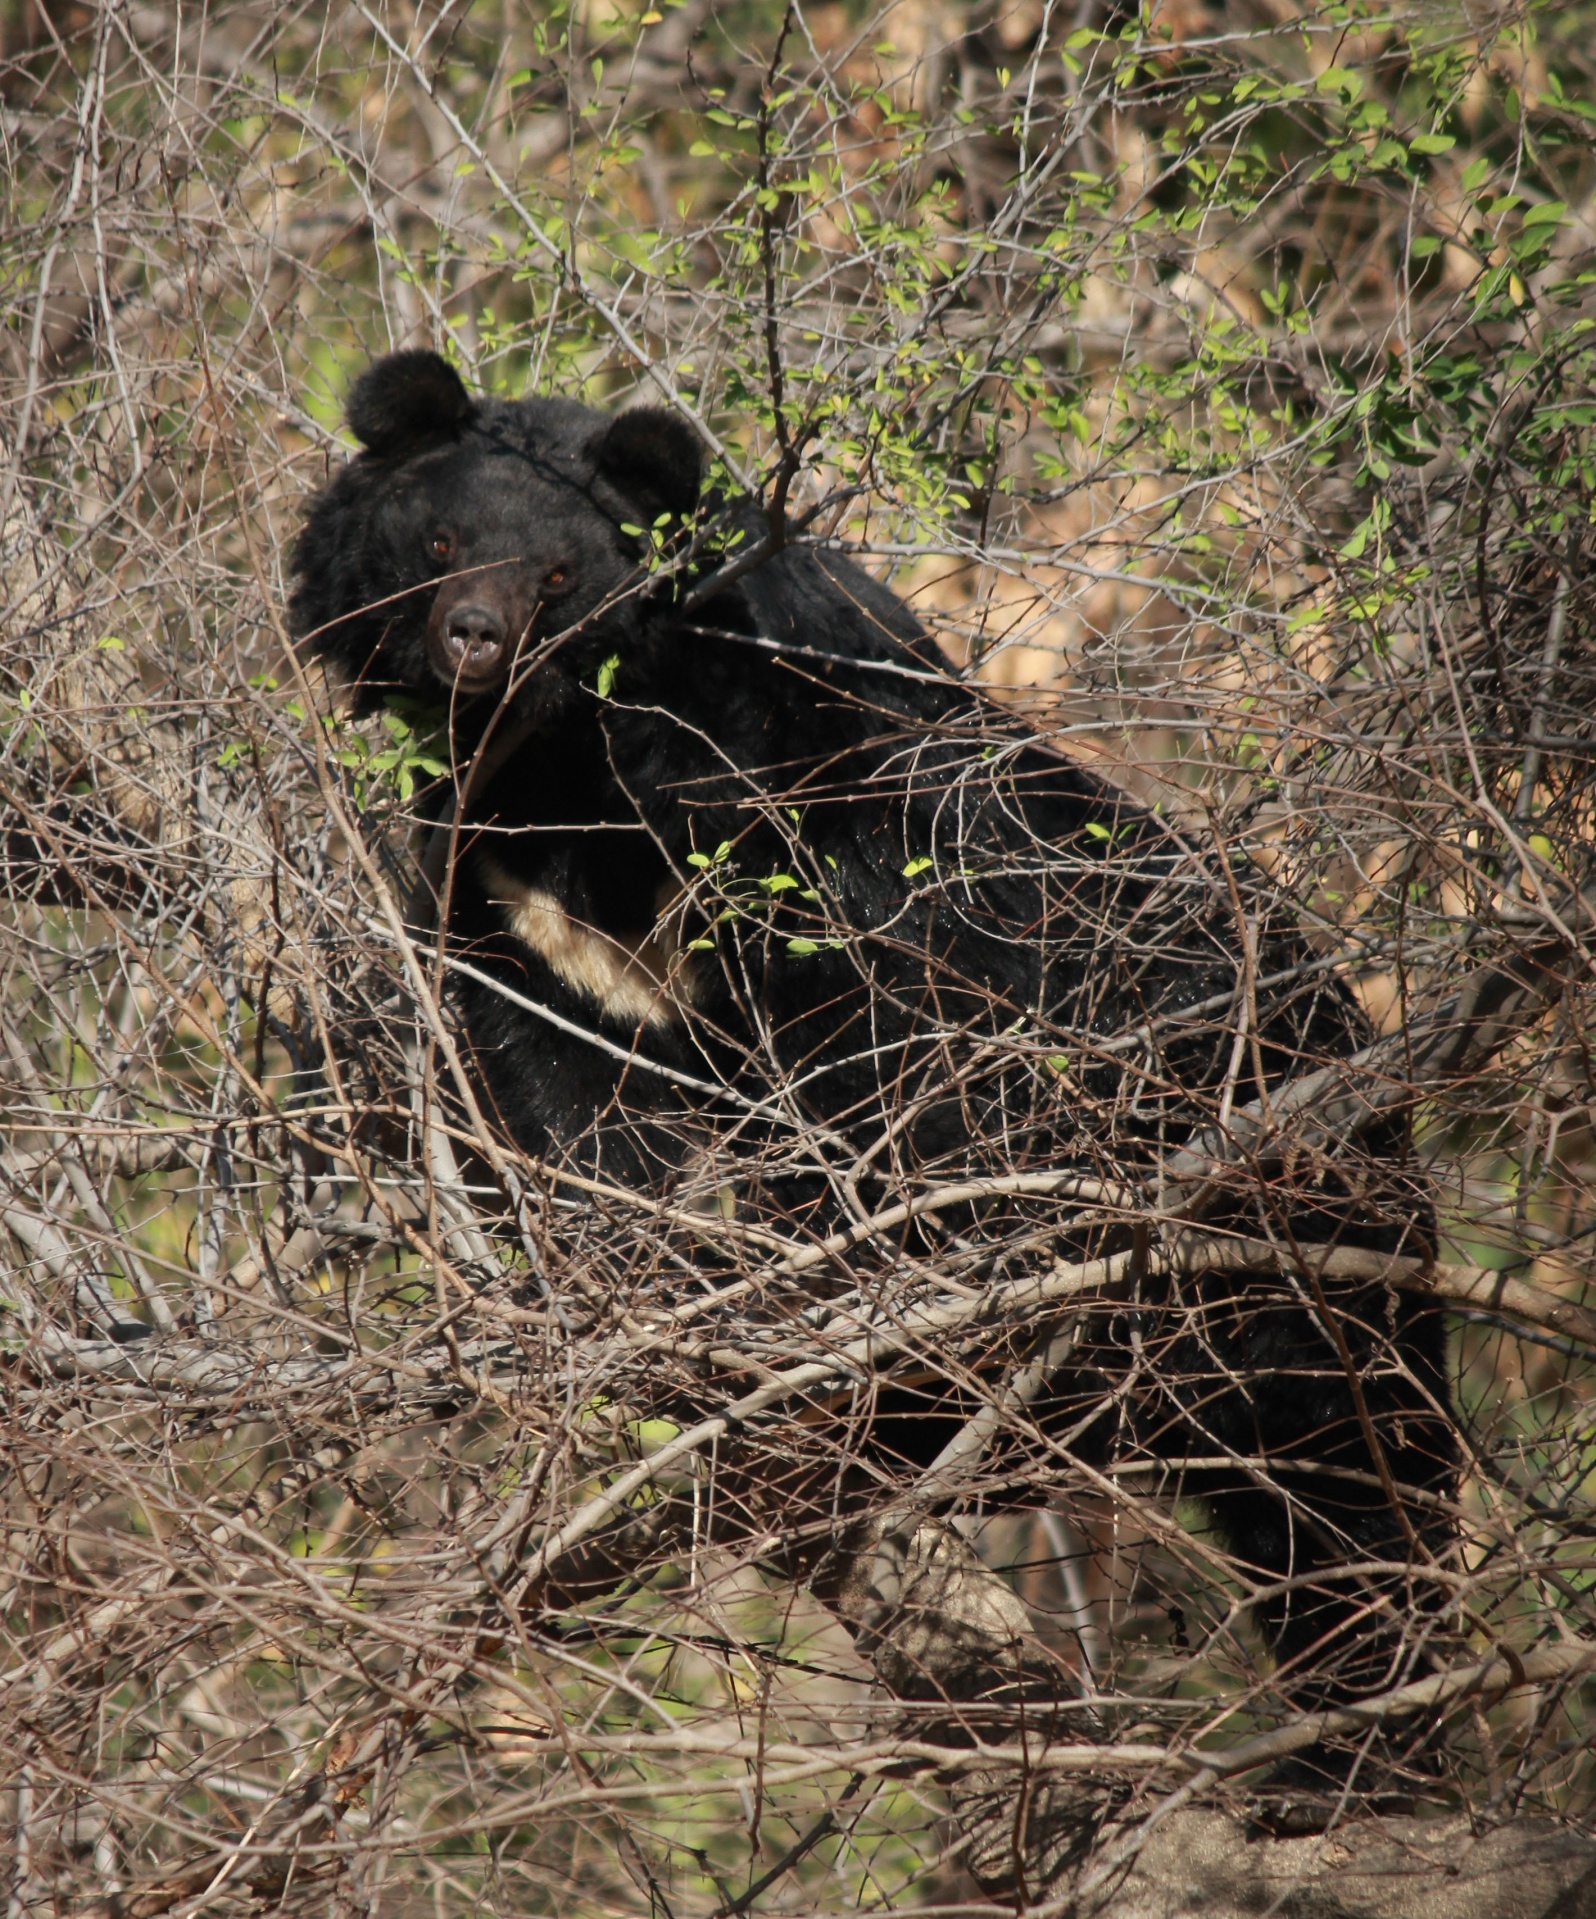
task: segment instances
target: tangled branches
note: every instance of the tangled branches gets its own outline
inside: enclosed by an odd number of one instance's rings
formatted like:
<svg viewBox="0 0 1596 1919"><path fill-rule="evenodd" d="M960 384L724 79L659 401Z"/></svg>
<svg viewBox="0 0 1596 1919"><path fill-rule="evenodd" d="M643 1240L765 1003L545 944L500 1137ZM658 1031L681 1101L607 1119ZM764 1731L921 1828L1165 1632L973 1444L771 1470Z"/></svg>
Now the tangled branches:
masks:
<svg viewBox="0 0 1596 1919"><path fill-rule="evenodd" d="M1452 1910L1545 1912L1589 1867L1589 1434L1591 631L1584 16L1441 33L1434 24L1208 14L903 7L863 28L825 10L693 7L640 17L352 7L328 31L294 9L47 6L4 19L0 111L8 147L0 741L4 1596L0 1732L11 1910L748 1914L893 1908L1151 1911L1184 1857L1219 1911L1337 1871L1373 1911L1392 1845L1464 1861ZM717 831L672 908L729 995L693 1059L616 1040L614 1125L685 1140L660 1178L502 1124L470 999L508 976L416 914L418 860L448 885L465 854L433 833L478 744L409 708L357 717L285 631L289 542L341 450L337 406L359 366L389 343L446 345L476 390L651 399L690 424L748 533L686 612L703 650L750 648L791 686L828 684L816 638L724 619L800 555L849 547L939 642L852 706L899 775L1024 814L1004 771L1033 751L1123 808L1090 833L903 845L883 867L905 897L949 897L971 861L1007 862L1056 917L1053 999L970 1011L922 959L892 971L789 815L826 802L855 824L883 792L764 770L747 845ZM1322 1341L1283 1396L1334 1378L1352 1437L1283 1451L1236 1356L1289 1323ZM752 1020L776 964L827 966L831 938L867 1035L802 1058ZM870 1062L874 1114L814 1091L844 1058ZM1236 1545L1242 1500L1296 1528L1274 1555ZM1156 983L1131 1014L1101 984L1126 954ZM1333 1838L1243 1845L1309 1807Z"/></svg>

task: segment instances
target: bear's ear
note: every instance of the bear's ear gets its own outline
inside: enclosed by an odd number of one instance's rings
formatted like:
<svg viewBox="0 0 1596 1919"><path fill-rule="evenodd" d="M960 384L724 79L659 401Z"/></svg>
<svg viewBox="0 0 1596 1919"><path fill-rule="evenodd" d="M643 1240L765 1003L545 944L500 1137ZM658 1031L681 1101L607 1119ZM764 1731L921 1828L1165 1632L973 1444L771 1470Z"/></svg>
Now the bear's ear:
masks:
<svg viewBox="0 0 1596 1919"><path fill-rule="evenodd" d="M598 471L627 498L636 501L652 521L664 510L686 520L698 501L702 478L702 453L694 432L675 414L662 408L642 407L620 413L603 429L593 446Z"/></svg>
<svg viewBox="0 0 1596 1919"><path fill-rule="evenodd" d="M383 460L396 460L457 437L476 409L456 370L434 351L418 349L395 352L372 363L357 380L348 399L347 418L352 431L369 452Z"/></svg>

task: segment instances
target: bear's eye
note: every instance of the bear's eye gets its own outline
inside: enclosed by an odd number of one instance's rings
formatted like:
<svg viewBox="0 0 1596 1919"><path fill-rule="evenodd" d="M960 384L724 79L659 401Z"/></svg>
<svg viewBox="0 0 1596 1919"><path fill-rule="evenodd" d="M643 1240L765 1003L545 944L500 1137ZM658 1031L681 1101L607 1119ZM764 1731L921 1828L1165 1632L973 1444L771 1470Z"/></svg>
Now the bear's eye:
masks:
<svg viewBox="0 0 1596 1919"><path fill-rule="evenodd" d="M569 584L571 577L571 569L565 565L556 565L545 573L544 584L546 589L556 591L561 590Z"/></svg>
<svg viewBox="0 0 1596 1919"><path fill-rule="evenodd" d="M428 542L428 550L431 557L439 563L446 563L453 558L455 550L454 536L446 531L437 531Z"/></svg>

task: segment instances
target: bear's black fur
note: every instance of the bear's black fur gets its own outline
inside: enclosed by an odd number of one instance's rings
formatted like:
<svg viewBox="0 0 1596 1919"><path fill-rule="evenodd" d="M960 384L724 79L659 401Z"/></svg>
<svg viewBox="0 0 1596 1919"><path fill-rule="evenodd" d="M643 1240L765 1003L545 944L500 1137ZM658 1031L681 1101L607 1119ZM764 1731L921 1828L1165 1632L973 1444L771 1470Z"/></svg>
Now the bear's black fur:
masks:
<svg viewBox="0 0 1596 1919"><path fill-rule="evenodd" d="M466 806L448 904L449 944L474 1055L498 1118L527 1150L636 1187L733 1191L741 1208L815 1230L970 1175L1077 1169L1084 1180L1133 1181L1197 1125L1370 1039L1360 1011L1271 904L1260 877L1188 839L959 682L901 601L836 552L790 544L713 590L704 557L675 568L700 491L699 446L674 415L646 407L611 417L562 400L475 400L436 355L404 352L376 362L355 385L348 416L366 448L315 501L296 555L295 627L370 706L397 694L449 703L458 767L495 736L515 746ZM1392 1683L1390 1616L1414 1603L1398 1573L1335 1576L1348 1562L1418 1563L1445 1550L1454 1466L1439 1317L1411 1296L1368 1282L1316 1281L1284 1251L1278 1272L1144 1281L1134 1302L1085 1341L1048 1407L1049 1427L1078 1457L1103 1461L1119 1442L1207 1463L1186 1472L1235 1552L1265 1580L1297 1582L1261 1605L1283 1659L1341 1655L1342 1677L1319 1697ZM1275 1243L1423 1252L1430 1211L1394 1124L1346 1160L1293 1169L1209 1221ZM1047 1222L1046 1206L1017 1197L899 1228L910 1254L956 1259L974 1238ZM758 514L726 512L734 559L763 536ZM1108 1217L1067 1242L1078 1253L1127 1243ZM939 1442L959 1393L947 1379L927 1389Z"/></svg>

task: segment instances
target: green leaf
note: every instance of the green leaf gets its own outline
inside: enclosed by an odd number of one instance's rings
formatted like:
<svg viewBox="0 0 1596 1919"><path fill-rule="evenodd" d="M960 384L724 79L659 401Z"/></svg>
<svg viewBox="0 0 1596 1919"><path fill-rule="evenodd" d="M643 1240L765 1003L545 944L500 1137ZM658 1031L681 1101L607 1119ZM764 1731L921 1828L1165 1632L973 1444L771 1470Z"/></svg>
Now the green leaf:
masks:
<svg viewBox="0 0 1596 1919"><path fill-rule="evenodd" d="M1421 155L1438 155L1449 151L1457 144L1454 136L1436 133L1420 133L1412 137L1409 142L1410 150Z"/></svg>
<svg viewBox="0 0 1596 1919"><path fill-rule="evenodd" d="M921 873L933 867L934 861L929 857L923 856L909 860L902 870L904 877L911 879L916 877Z"/></svg>
<svg viewBox="0 0 1596 1919"><path fill-rule="evenodd" d="M787 941L787 951L790 956L801 957L812 955L819 950L818 944L812 940L804 938L795 938Z"/></svg>
<svg viewBox="0 0 1596 1919"><path fill-rule="evenodd" d="M1362 91L1364 84L1363 76L1355 71L1332 65L1317 77L1316 86L1320 92L1339 92L1349 99L1355 99Z"/></svg>
<svg viewBox="0 0 1596 1919"><path fill-rule="evenodd" d="M597 676L596 689L600 698L608 698L613 688L619 661L619 655L610 655L599 667Z"/></svg>

